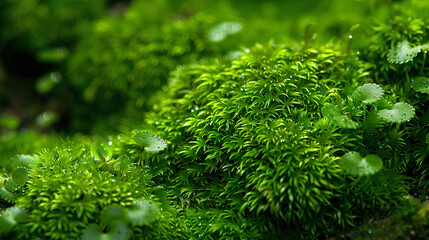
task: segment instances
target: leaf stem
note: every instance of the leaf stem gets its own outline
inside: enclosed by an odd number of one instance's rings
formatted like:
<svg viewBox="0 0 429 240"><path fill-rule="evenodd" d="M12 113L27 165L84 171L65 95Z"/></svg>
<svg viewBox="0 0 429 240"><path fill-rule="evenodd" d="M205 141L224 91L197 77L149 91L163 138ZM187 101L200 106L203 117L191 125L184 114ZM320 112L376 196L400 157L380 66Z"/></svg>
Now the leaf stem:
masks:
<svg viewBox="0 0 429 240"><path fill-rule="evenodd" d="M423 58L422 65L420 69L420 75L422 75L424 71L425 61L426 63L426 50L424 50L423 53Z"/></svg>

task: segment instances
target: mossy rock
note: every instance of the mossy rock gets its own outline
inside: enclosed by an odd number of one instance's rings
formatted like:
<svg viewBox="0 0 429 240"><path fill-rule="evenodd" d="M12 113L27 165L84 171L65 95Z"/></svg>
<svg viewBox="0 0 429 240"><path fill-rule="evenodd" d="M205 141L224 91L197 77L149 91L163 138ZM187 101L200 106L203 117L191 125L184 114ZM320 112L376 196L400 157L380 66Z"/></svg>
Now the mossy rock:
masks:
<svg viewBox="0 0 429 240"><path fill-rule="evenodd" d="M352 215L368 204L372 205L376 211L386 211L386 207L377 208L387 202L394 204L389 198L404 192L400 187L393 193L384 191L381 185L374 185L371 191L382 191L371 203L359 198L357 204L351 202L346 189L349 180L341 169L337 152L345 151L338 134L332 134L337 127L327 124L322 118L321 113L323 106L337 102L333 94L344 95L341 90L346 84L363 85L362 66L360 62L344 56L341 51L325 47L296 51L271 43L264 46L259 44L243 53L243 58L229 63L212 62L178 70L168 83L168 89L154 98L156 110L148 115L147 122L171 146L148 161L155 165L159 163L167 164L170 183L169 190L181 189L181 196L170 196L178 201L183 197L190 206L209 212L231 207L225 215L232 219L258 219L262 224L253 232L242 233L237 229L227 234L219 228L212 229L214 235L253 238L257 232L268 238L282 236L287 232L296 237L325 235L335 227L350 225L353 220ZM357 140L345 130L343 138L348 138L351 150L360 148ZM249 225L245 224L241 226L245 232ZM132 152L132 146L128 145L128 152ZM158 181L166 178L159 176Z"/></svg>

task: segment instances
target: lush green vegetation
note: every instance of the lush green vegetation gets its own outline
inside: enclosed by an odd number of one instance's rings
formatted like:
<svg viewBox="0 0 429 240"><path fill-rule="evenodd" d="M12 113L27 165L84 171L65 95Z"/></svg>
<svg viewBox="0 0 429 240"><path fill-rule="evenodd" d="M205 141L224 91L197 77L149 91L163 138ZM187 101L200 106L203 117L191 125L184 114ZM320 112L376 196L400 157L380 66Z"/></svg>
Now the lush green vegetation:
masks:
<svg viewBox="0 0 429 240"><path fill-rule="evenodd" d="M282 1L177 1L169 0L101 1L6 0L0 3L0 166L0 235L2 239L307 239L426 239L429 233L429 69L427 55L429 48L429 2L414 0L391 1L385 0L350 1L334 0Z"/></svg>

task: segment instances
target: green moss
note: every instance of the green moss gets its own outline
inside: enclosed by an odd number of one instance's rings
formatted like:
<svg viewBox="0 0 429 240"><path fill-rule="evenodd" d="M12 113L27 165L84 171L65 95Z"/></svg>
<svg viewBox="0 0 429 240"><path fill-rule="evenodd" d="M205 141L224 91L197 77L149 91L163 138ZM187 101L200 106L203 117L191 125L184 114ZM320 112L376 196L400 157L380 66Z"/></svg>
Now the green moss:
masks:
<svg viewBox="0 0 429 240"><path fill-rule="evenodd" d="M119 166L122 160L116 159L110 159L105 162L91 155L89 147L75 142L73 143L65 143L54 149L46 150L38 156L38 165L31 170L29 175L30 179L25 189L25 196L19 198L16 204L27 212L27 216L20 225L16 226L15 230L21 239L77 239L81 237L89 224L101 224L103 230L106 226L99 217L103 209L113 205L119 206L130 211L140 200L151 197L151 175L143 173L143 169L133 164ZM144 213L144 219L151 218L157 220L161 214L154 215L150 212L144 211L139 204L141 210L134 210L131 222L137 221ZM165 220L154 223L151 227L165 227Z"/></svg>
<svg viewBox="0 0 429 240"><path fill-rule="evenodd" d="M166 184L172 192L180 191L180 196L169 196L187 209L192 208L210 215L219 210L232 219L245 219L262 222L252 232L246 224L235 227L229 223L223 228L211 229L226 220L216 218L203 224L220 238L237 237L244 231L254 237L261 233L266 238L284 235L288 231L297 230L292 236L325 236L335 228L349 226L353 221L353 215L365 209L370 214L384 214L404 192L401 180L391 185L396 190L386 191L376 180L370 180L368 188L356 188L356 182L342 171L337 157L348 150L362 150L359 144L360 138L350 130L341 130L327 123L322 119L321 112L324 105L336 103L336 96L346 95L341 89L348 85L357 86L363 83L365 74L360 63L352 58L345 58L340 51L325 47L296 51L270 43L266 46L258 45L244 53L242 58L228 63L213 62L179 69L169 81L168 90L155 97L154 111L148 115L148 124L166 139L169 147L154 158L143 161L154 165L167 164L163 173L169 179ZM123 151L130 153L135 152L136 147L124 138ZM345 197L352 189L356 190L356 199ZM364 194L375 194L370 200L363 198ZM166 178L160 175L154 179L164 182ZM203 229L195 235L206 233Z"/></svg>
<svg viewBox="0 0 429 240"><path fill-rule="evenodd" d="M422 81L427 74L426 66L428 62L426 45L429 41L428 29L429 19L429 3L411 0L396 3L391 6L388 15L380 15L380 20L371 27L368 44L362 51L362 58L369 64L372 81L384 85L385 94L390 95L393 102L402 102L402 105L392 105L384 110L385 116L381 116L387 121L394 122L403 122L411 120L400 129L390 131L400 133L387 136L387 139L396 139L393 146L397 151L395 158L402 159L399 164L406 165L413 178L419 178L415 184L421 184L427 180L427 173L428 165L424 162L428 155L425 137L429 132L427 122L429 98L420 86L424 85ZM417 116L412 119L407 117L403 118L395 110L406 106L408 113ZM405 142L412 143L404 147ZM380 135L377 139L383 139Z"/></svg>

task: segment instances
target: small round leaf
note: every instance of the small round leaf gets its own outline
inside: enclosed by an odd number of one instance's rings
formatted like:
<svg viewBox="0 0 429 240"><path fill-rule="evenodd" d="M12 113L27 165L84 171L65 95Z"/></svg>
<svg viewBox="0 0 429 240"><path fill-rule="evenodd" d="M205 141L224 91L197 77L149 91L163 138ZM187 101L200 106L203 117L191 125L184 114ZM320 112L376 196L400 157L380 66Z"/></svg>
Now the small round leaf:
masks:
<svg viewBox="0 0 429 240"><path fill-rule="evenodd" d="M22 187L27 181L28 179L28 169L24 167L20 166L14 170L12 174L12 178L15 182L17 184Z"/></svg>
<svg viewBox="0 0 429 240"><path fill-rule="evenodd" d="M126 211L128 212L128 216L130 220L132 225L139 226L149 225L154 222L158 219L160 215L160 211L158 207L153 201L145 200L140 200L142 201L137 201L134 206L133 209Z"/></svg>
<svg viewBox="0 0 429 240"><path fill-rule="evenodd" d="M84 232L81 239L84 240L103 240L103 235L100 229L97 225L93 224L94 225L89 226Z"/></svg>
<svg viewBox="0 0 429 240"><path fill-rule="evenodd" d="M391 110L383 109L385 110L380 110L378 113L379 117L383 119L388 122L395 123L404 123L402 122L408 121L414 117L415 113L415 109L409 104L401 102L395 104Z"/></svg>
<svg viewBox="0 0 429 240"><path fill-rule="evenodd" d="M12 177L12 179L6 180L4 184L5 189L10 192L12 193L21 190L22 186L23 185L18 184Z"/></svg>
<svg viewBox="0 0 429 240"><path fill-rule="evenodd" d="M353 93L352 98L355 101L360 101L369 104L369 103L373 103L379 100L380 98L384 93L382 88L378 85L373 83L369 83L361 86L357 88L355 92Z"/></svg>
<svg viewBox="0 0 429 240"><path fill-rule="evenodd" d="M321 110L324 117L325 117L332 123L338 126L345 128L349 128L353 129L357 127L359 125L358 124L340 113L340 110L336 107L332 105L327 105Z"/></svg>
<svg viewBox="0 0 429 240"><path fill-rule="evenodd" d="M27 155L25 155L21 154L23 155L18 155L10 160L8 165L8 169L9 169L12 171L18 167L19 166L30 168L36 164L36 160L34 157Z"/></svg>
<svg viewBox="0 0 429 240"><path fill-rule="evenodd" d="M423 93L429 94L429 78L425 77L419 77L417 78L412 80L411 86L413 87L415 91Z"/></svg>
<svg viewBox="0 0 429 240"><path fill-rule="evenodd" d="M165 149L167 145L165 141L160 137L149 132L145 131L140 131L135 134L135 135L134 139L136 143L145 147L145 151L146 151L150 153L156 153Z"/></svg>
<svg viewBox="0 0 429 240"><path fill-rule="evenodd" d="M22 208L15 206L8 208L4 211L0 213L0 233L3 232L7 232L11 230L14 226L20 222L24 221L26 219L27 215L26 211Z"/></svg>
<svg viewBox="0 0 429 240"><path fill-rule="evenodd" d="M413 60L413 58L417 56L417 55L423 48L422 46L418 46L411 48L407 40L402 42L399 42L396 46L389 50L389 52L387 56L389 62L398 64L402 64Z"/></svg>
<svg viewBox="0 0 429 240"><path fill-rule="evenodd" d="M369 175L373 174L381 170L383 166L383 162L382 162L381 158L376 155L369 155L364 158L357 152L349 152L345 154L341 157L341 163L343 170L352 175L358 176Z"/></svg>
<svg viewBox="0 0 429 240"><path fill-rule="evenodd" d="M124 209L119 206L113 205L112 205L103 209L100 215L100 222L107 226L115 221L126 221L126 217Z"/></svg>
<svg viewBox="0 0 429 240"><path fill-rule="evenodd" d="M16 195L12 193L5 189L5 187L1 187L0 190L0 198L6 201L11 203L15 202L15 201L17 197Z"/></svg>

